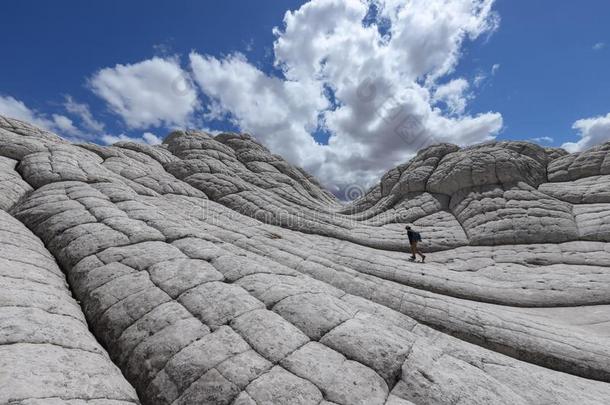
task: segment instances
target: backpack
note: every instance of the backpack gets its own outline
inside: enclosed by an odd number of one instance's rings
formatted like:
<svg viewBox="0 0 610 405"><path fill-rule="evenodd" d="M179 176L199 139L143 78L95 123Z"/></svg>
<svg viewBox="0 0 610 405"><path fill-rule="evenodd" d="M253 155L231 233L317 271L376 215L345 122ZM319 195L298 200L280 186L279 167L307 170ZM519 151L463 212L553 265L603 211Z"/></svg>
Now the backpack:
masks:
<svg viewBox="0 0 610 405"><path fill-rule="evenodd" d="M420 233L418 232L414 232L414 236L415 240L419 242L420 241L422 241L422 238Z"/></svg>

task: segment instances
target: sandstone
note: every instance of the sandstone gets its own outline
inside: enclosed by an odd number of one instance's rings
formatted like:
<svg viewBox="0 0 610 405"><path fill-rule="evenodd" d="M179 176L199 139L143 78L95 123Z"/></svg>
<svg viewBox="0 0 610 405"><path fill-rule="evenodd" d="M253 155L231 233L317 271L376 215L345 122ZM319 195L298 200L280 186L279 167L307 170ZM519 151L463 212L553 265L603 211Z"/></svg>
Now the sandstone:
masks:
<svg viewBox="0 0 610 405"><path fill-rule="evenodd" d="M215 137L202 131L174 131L158 146L121 142L112 146L76 145L21 121L0 117L0 402L15 404L123 405L128 404L338 405L519 404L607 404L610 392L610 143L576 154L523 142L495 142L463 148L445 143L419 151L413 159L389 171L364 196L347 204L339 201L306 172L275 155L247 134L223 133ZM423 234L426 263L409 263L404 225L411 224Z"/></svg>

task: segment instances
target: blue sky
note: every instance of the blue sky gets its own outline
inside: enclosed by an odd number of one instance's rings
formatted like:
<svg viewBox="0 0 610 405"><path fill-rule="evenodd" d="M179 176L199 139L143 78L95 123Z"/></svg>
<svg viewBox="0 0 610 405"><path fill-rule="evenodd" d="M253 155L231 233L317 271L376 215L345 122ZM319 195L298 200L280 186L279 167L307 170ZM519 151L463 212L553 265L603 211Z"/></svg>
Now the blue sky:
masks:
<svg viewBox="0 0 610 405"><path fill-rule="evenodd" d="M70 95L80 101L90 104L98 119L102 120L113 133L129 132L118 117L105 110L103 101L89 91L85 80L99 69L117 64L134 63L156 55L173 54L186 55L193 49L212 55L221 55L235 51L247 53L268 68L272 67L272 57L269 52L274 38L272 32L273 27L280 24L287 9L298 8L302 1L269 1L257 2L228 0L220 2L184 1L121 1L117 0L84 2L79 0L64 0L56 2L24 0L4 2L0 5L2 15L7 16L0 25L0 42L6 56L0 66L0 94L13 96L31 107L43 112L60 112L64 95ZM156 131L161 137L168 129L164 128ZM223 124L219 124L219 129L225 129Z"/></svg>
<svg viewBox="0 0 610 405"><path fill-rule="evenodd" d="M317 59L299 35L313 38L317 32L362 20L357 5L339 7L340 0L317 0L304 8L305 1L232 1L214 2L184 1L54 1L4 1L0 7L4 22L0 26L0 43L4 55L0 68L0 95L6 103L21 102L33 117L62 135L62 120L53 122L53 114L68 118L74 128L72 137L101 143L120 136L139 138L147 131L161 138L174 126L193 125L213 130L244 130L252 133L270 148L318 175L327 186L343 187L354 182L371 184L383 171L411 156L416 146L396 143L373 118L359 123L358 106L349 106L349 88L341 89L336 72L317 83L310 82L328 71L308 72L310 60L328 62L329 71L345 70L360 73L366 69L353 70L353 64L367 65L366 53L333 61L331 56L343 50L344 44ZM406 101L409 89L427 93L423 123L426 131L442 141L447 131L457 142L465 144L489 139L535 139L546 146L560 146L572 141L574 151L610 138L610 45L610 2L601 0L563 1L455 0L456 4L492 5L490 11L475 16L484 26L471 27L467 15L461 15L463 27L450 27L457 32L463 29L469 33L455 43L437 39L444 27L409 28L419 24L418 17L391 16L377 21L381 33L389 23L396 45L370 59L383 61L389 53L399 63L401 47L405 47L405 70L394 74L391 59L379 76L371 66L367 74L388 84L389 96ZM157 120L127 115L150 108L149 116L185 100L173 96L165 107L152 100L134 100L130 111L117 111L116 100L131 97L110 84L131 74L129 68L145 61L153 61L142 69L155 78L170 76L175 69L186 77L194 99L182 106L184 114ZM93 120L104 127L94 132L77 112L66 107L67 96L75 105L87 107ZM417 60L417 50L439 43L438 48L421 51L425 56L439 52L439 59L426 64ZM427 39L422 43L397 42L401 30ZM160 77L153 72L164 59L176 65ZM349 109L325 113L333 108L335 97ZM387 0L387 9L403 7L406 1ZM298 10L292 22L282 21L287 10ZM283 37L287 45L274 53L273 43ZM366 41L369 34L362 29L351 35ZM332 143L323 149L310 143L310 137L323 144ZM424 117L437 108L437 121ZM91 80L103 69L109 69L96 82ZM409 109L420 111L420 104L406 104ZM411 79L405 91L396 88ZM278 122L260 123L257 118L273 121L278 116ZM375 127L368 132L359 132L363 126ZM289 88L291 83L299 84L296 92ZM438 72L438 79L423 83ZM441 86L458 79L441 92ZM128 67L122 71L115 69L118 64ZM461 55L453 61L452 50ZM350 127L349 117L359 125Z"/></svg>
<svg viewBox="0 0 610 405"><path fill-rule="evenodd" d="M505 128L500 137L507 139L523 139L546 136L555 138L554 145L559 146L564 142L578 139L575 131L570 128L577 119L607 114L610 110L610 50L610 23L610 2L602 0L587 0L582 2L539 0L528 1L522 0L513 1L503 0L495 3L502 20L499 29L492 35L487 43L483 40L476 41L473 46L468 46L468 53L457 70L467 73L498 62L500 68L488 87L484 88L472 102L471 109L475 111L493 110L503 113ZM593 49L595 44L605 44L599 49Z"/></svg>

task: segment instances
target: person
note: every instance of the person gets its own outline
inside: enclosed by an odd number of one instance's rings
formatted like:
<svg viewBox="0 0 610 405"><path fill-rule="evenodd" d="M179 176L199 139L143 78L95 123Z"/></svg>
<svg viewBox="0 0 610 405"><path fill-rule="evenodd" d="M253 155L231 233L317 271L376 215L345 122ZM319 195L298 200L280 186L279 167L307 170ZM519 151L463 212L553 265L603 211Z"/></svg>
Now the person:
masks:
<svg viewBox="0 0 610 405"><path fill-rule="evenodd" d="M418 242L421 241L421 235L417 232L412 229L408 224L405 229L407 230L407 234L409 241L412 255L410 260L415 262L416 258L416 254L420 255L422 264L424 261L426 256L418 249Z"/></svg>

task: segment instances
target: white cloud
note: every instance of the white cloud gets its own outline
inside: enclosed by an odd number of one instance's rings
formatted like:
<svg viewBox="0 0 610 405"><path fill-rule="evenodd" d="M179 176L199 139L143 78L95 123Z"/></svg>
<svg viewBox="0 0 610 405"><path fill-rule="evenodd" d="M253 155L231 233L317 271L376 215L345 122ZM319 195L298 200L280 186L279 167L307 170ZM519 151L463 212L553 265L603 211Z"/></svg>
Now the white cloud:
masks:
<svg viewBox="0 0 610 405"><path fill-rule="evenodd" d="M316 144L310 134L317 126L318 114L328 106L328 101L323 97L321 84L315 81L288 81L268 76L247 62L243 55L235 54L223 60L192 53L190 57L195 79L205 93L216 101L211 108L215 115L225 112L231 112L233 120L239 127L258 136L262 140L275 152L284 154L287 159L298 162L304 162Z"/></svg>
<svg viewBox="0 0 610 405"><path fill-rule="evenodd" d="M53 121L49 119L44 115L27 107L23 102L10 96L0 96L0 114L12 118L19 119L49 130L53 129L54 125Z"/></svg>
<svg viewBox="0 0 610 405"><path fill-rule="evenodd" d="M104 131L104 124L101 122L94 119L92 114L87 104L77 102L70 96L66 96L64 104L64 108L70 113L73 114L79 118L84 126L95 133L100 133Z"/></svg>
<svg viewBox="0 0 610 405"><path fill-rule="evenodd" d="M499 20L492 10L493 0L411 0L373 0L369 2L353 0L312 0L295 11L286 13L283 28L274 30L276 37L274 45L275 65L280 71L279 77L265 74L239 54L219 58L191 53L190 60L195 80L203 92L214 101L207 108L217 114L228 114L241 129L253 134L271 149L310 171L336 191L350 184L372 185L383 171L405 161L420 147L437 140L466 144L492 139L502 126L501 114L489 112L473 116L464 114L468 98L469 83L464 79L450 77L460 57L463 42L494 31ZM311 136L316 130L326 130L330 135L328 145L317 144ZM376 5L379 12L371 18L371 5ZM442 99L446 108L435 105ZM492 75L498 68L492 66Z"/></svg>
<svg viewBox="0 0 610 405"><path fill-rule="evenodd" d="M161 144L162 140L153 134L149 132L145 132L141 137L130 137L124 134L121 134L117 136L113 135L106 134L101 136L101 140L104 144L109 145L119 142L125 141L130 142L134 142L152 145Z"/></svg>
<svg viewBox="0 0 610 405"><path fill-rule="evenodd" d="M75 127L72 120L65 116L56 114L52 115L54 127L58 129L60 133L65 134L71 136L80 136L80 132L78 128Z"/></svg>
<svg viewBox="0 0 610 405"><path fill-rule="evenodd" d="M191 115L198 107L197 93L191 84L189 76L181 69L177 60L170 58L154 58L133 64L122 65L118 64L113 68L104 68L95 73L89 81L89 85L96 95L105 100L111 110L121 116L129 128L145 128L161 126L183 126L188 125Z"/></svg>
<svg viewBox="0 0 610 405"><path fill-rule="evenodd" d="M594 51L598 51L604 49L606 45L604 42L598 42L594 44L592 48Z"/></svg>
<svg viewBox="0 0 610 405"><path fill-rule="evenodd" d="M162 143L162 139L153 134L149 132L145 132L144 134L143 132L142 139L148 144L153 145L157 145Z"/></svg>
<svg viewBox="0 0 610 405"><path fill-rule="evenodd" d="M468 99L471 97L467 94L464 94L469 87L468 81L462 78L458 78L440 86L438 86L434 92L433 100L439 102L445 102L450 113L459 115L464 113Z"/></svg>
<svg viewBox="0 0 610 405"><path fill-rule="evenodd" d="M0 114L12 118L18 119L32 124L47 130L56 132L60 135L68 139L75 140L81 136L79 129L74 126L72 120L64 115L54 114L49 117L45 114L39 112L26 106L22 101L18 100L11 96L0 96Z"/></svg>
<svg viewBox="0 0 610 405"><path fill-rule="evenodd" d="M50 118L43 114L29 108L22 102L10 96L0 96L0 115L22 120L48 130L54 131L59 135L71 141L76 142L91 141L91 136L85 135L79 127L75 126L73 121L64 115L52 114ZM104 128L103 124L93 119L88 107L86 104L77 103L68 96L65 105L66 110L80 117L84 124L92 130L98 132ZM130 137L124 134L121 134L117 136L103 133L98 135L102 143L111 144L121 141L129 141L156 145L162 143L162 139L150 132L144 132L141 137Z"/></svg>
<svg viewBox="0 0 610 405"><path fill-rule="evenodd" d="M251 38L247 41L244 41L244 48L246 52L252 52L254 48L254 40L255 39Z"/></svg>
<svg viewBox="0 0 610 405"><path fill-rule="evenodd" d="M489 71L489 74L479 71L475 76L473 80L473 82L474 86L478 88L479 87L486 82L489 77L491 77L495 76L498 71L499 70L501 65L499 64L493 64Z"/></svg>
<svg viewBox="0 0 610 405"><path fill-rule="evenodd" d="M578 131L581 138L578 142L567 142L561 146L569 152L577 152L585 150L593 146L610 141L610 112L607 115L577 120L573 125L572 128Z"/></svg>
<svg viewBox="0 0 610 405"><path fill-rule="evenodd" d="M227 117L242 130L253 134L274 152L278 153L316 175L336 192L352 184L368 186L376 182L384 171L407 160L420 148L434 142L451 142L463 145L493 139L502 127L502 116L491 111L474 115L466 112L473 85L466 79L453 76L464 42L494 32L500 20L492 10L493 0L311 0L296 10L285 13L283 27L274 29L273 58L277 69L273 74L263 72L238 52L221 58L191 52L189 56L192 79L175 57L155 57L144 61L101 69L89 79L89 87L107 103L109 109L120 116L129 128L148 130L152 127L192 125L200 106L194 81L208 98L205 119ZM139 137L104 135L104 125L93 118L87 104L77 102L68 96L64 105L71 117L55 116L50 119L31 111L17 101L6 103L26 116L21 118L33 121L32 117L46 122L48 126L62 128L64 132L76 134L80 126L99 136L106 143L127 140L155 144L161 141L156 135L146 131ZM322 131L329 135L328 144L317 144L312 134ZM475 87L500 68L496 63L488 73L473 79Z"/></svg>
<svg viewBox="0 0 610 405"><path fill-rule="evenodd" d="M110 135L103 134L104 125L93 118L87 105L77 103L68 95L64 104L64 108L70 113L80 118L82 124L90 130L96 132L93 134L88 134L70 118L64 115L58 114L47 115L30 108L21 101L9 96L0 96L0 115L3 115L30 123L44 129L55 132L60 136L72 142L81 142L90 141L96 136L100 135L104 138L117 140L125 135L114 137Z"/></svg>
<svg viewBox="0 0 610 405"><path fill-rule="evenodd" d="M167 57L172 55L173 53L173 47L171 43L173 41L169 40L165 40L152 46L155 55L157 55L163 57Z"/></svg>
<svg viewBox="0 0 610 405"><path fill-rule="evenodd" d="M132 141L132 138L131 138L124 134L114 135L106 134L101 136L101 140L104 144L109 145L111 145L118 142L125 141Z"/></svg>
<svg viewBox="0 0 610 405"><path fill-rule="evenodd" d="M475 87L480 87L480 85L484 82L487 77L484 73L480 72L476 74L473 80L473 83Z"/></svg>
<svg viewBox="0 0 610 405"><path fill-rule="evenodd" d="M549 144L553 142L554 140L554 138L547 136L541 136L543 137L539 137L531 138L530 140L537 143L542 144Z"/></svg>

